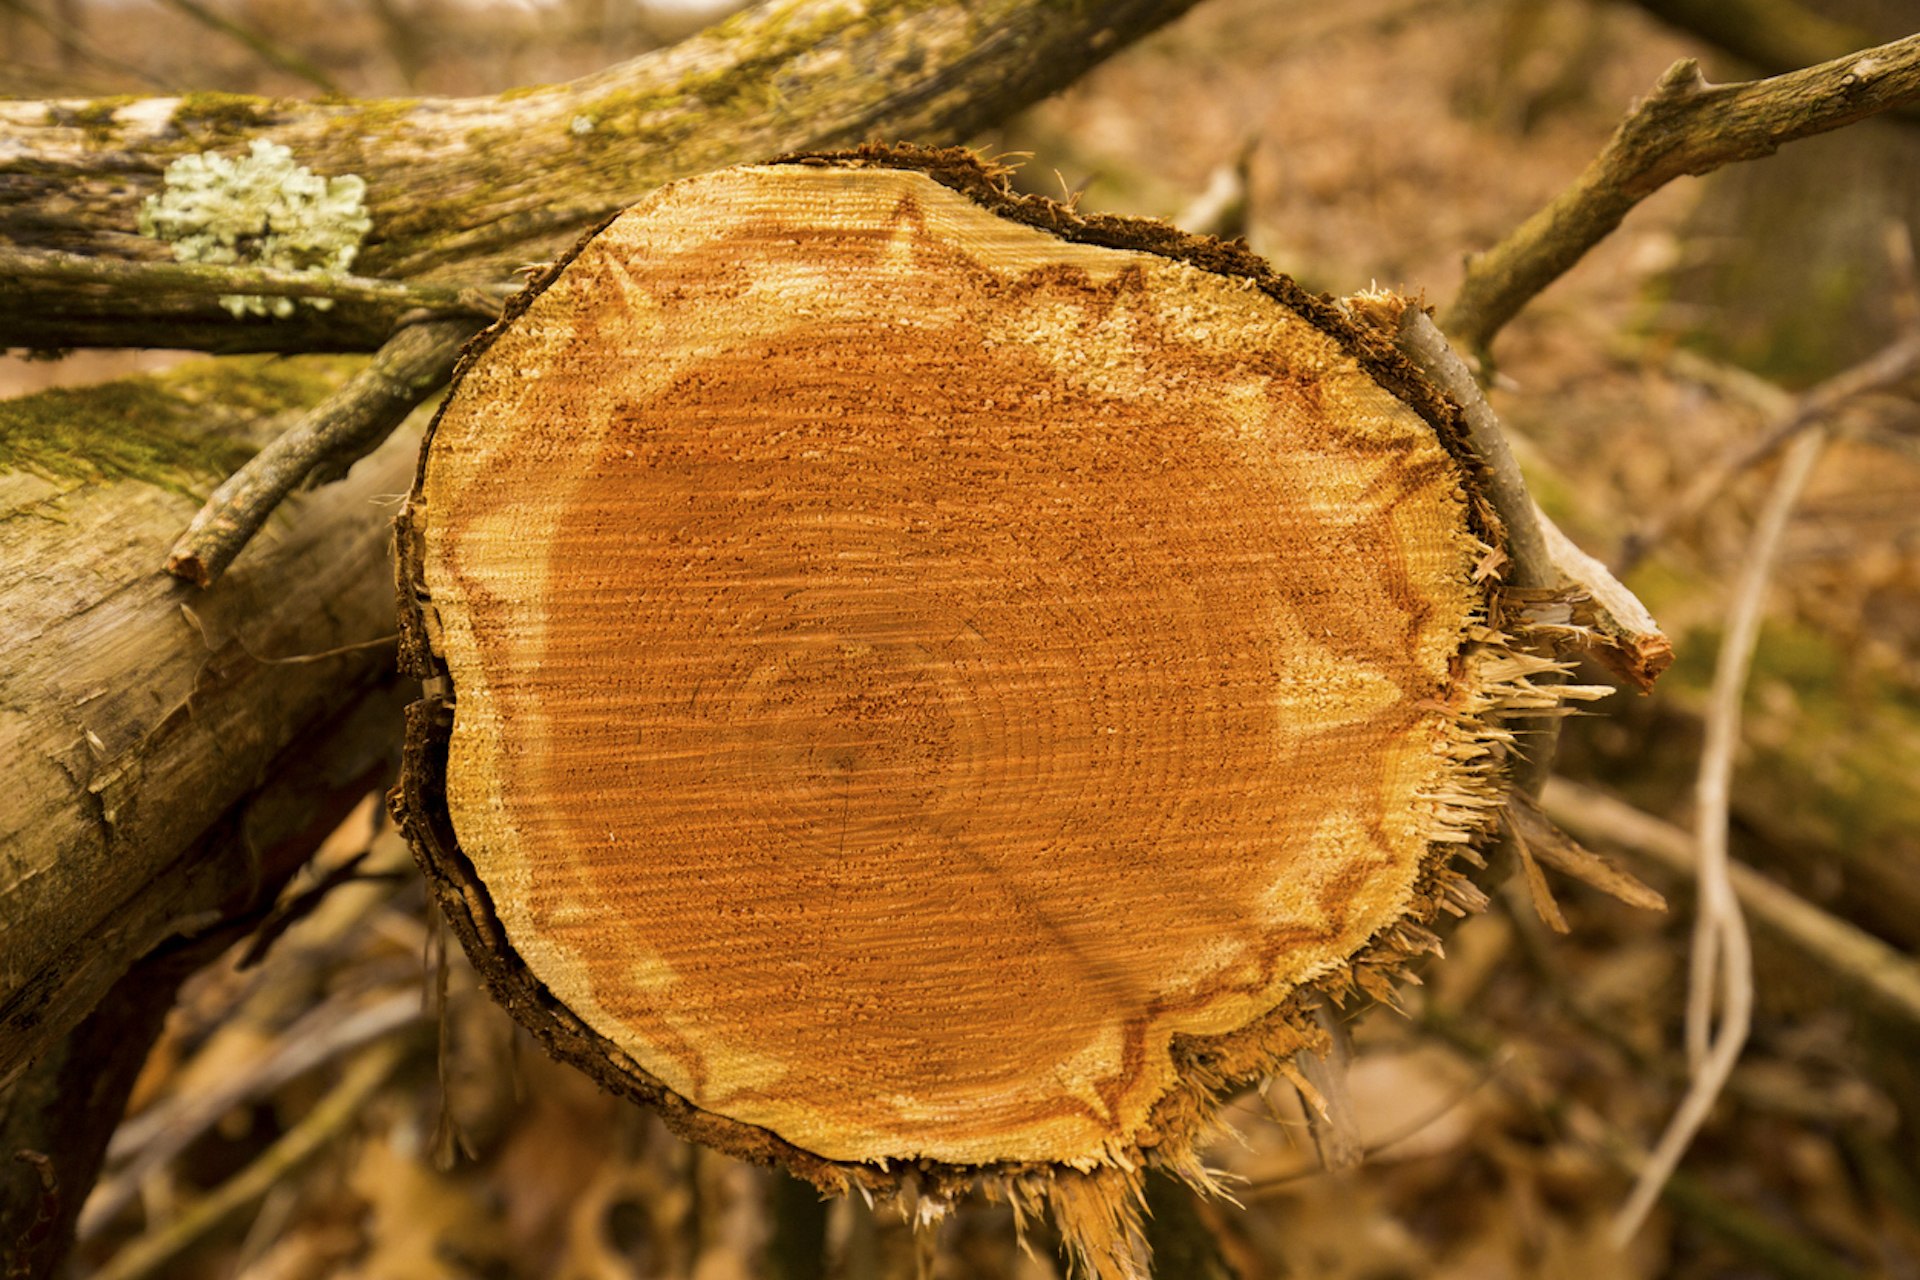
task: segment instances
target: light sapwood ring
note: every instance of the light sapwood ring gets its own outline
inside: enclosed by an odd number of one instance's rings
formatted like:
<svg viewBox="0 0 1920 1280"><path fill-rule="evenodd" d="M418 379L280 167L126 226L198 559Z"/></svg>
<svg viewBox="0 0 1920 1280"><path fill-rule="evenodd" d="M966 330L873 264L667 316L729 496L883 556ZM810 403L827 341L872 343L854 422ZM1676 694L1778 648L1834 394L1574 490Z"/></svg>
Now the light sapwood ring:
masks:
<svg viewBox="0 0 1920 1280"><path fill-rule="evenodd" d="M1219 1091L1311 1041L1302 993L1348 984L1356 965L1398 963L1395 929L1433 917L1451 851L1481 837L1494 796L1500 647L1488 620L1498 539L1453 409L1397 355L1237 247L1019 196L963 154L871 151L718 172L662 188L586 240L469 353L428 441L400 538L407 653L449 696L416 708L397 808L460 935L499 996L553 1048L718 1145L811 1168L916 1161L926 1168L1124 1165L1156 1147L1185 1149Z"/></svg>

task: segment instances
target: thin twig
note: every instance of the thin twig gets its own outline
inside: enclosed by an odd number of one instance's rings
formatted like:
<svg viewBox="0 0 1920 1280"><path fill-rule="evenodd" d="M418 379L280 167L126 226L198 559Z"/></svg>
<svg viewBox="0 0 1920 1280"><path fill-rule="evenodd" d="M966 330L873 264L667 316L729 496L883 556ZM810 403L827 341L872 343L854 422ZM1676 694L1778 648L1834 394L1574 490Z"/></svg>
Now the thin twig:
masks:
<svg viewBox="0 0 1920 1280"><path fill-rule="evenodd" d="M136 289L145 293L171 293L197 297L245 295L292 297L393 306L437 312L470 313L491 319L498 316L506 300L519 291L518 286L505 284L459 287L303 271L288 271L257 267L101 258L58 251L0 247L0 277Z"/></svg>
<svg viewBox="0 0 1920 1280"><path fill-rule="evenodd" d="M93 64L105 70L133 77L167 93L175 92L173 86L167 81L136 65L114 58L103 51L82 32L55 16L43 14L24 0L0 0L0 8L23 17L44 32L68 55Z"/></svg>
<svg viewBox="0 0 1920 1280"><path fill-rule="evenodd" d="M1703 514L1738 477L1777 454L1781 448L1810 427L1825 420L1849 402L1899 384L1920 370L1920 331L1907 332L1860 363L1806 390L1757 439L1739 445L1717 464L1704 469L1687 489L1645 528L1630 536L1622 546L1616 571L1624 573L1639 565L1651 550L1678 529L1684 529Z"/></svg>
<svg viewBox="0 0 1920 1280"><path fill-rule="evenodd" d="M339 86L309 60L295 52L282 48L257 31L213 11L196 0L161 0L165 4L197 22L242 44L269 64L311 84L324 94L337 97L345 96Z"/></svg>
<svg viewBox="0 0 1920 1280"><path fill-rule="evenodd" d="M1492 408L1466 364L1422 308L1408 304L1400 311L1395 343L1445 394L1461 407L1475 452L1486 469L1486 494L1506 527L1507 553L1512 563L1506 584L1523 589L1553 586L1559 580L1526 483Z"/></svg>
<svg viewBox="0 0 1920 1280"><path fill-rule="evenodd" d="M1826 429L1817 428L1801 436L1788 453L1755 528L1734 594L1715 672L1696 794L1699 889L1687 1014L1687 1041L1695 1075L1671 1122L1637 1177L1633 1191L1611 1225L1613 1239L1623 1247L1638 1231L1728 1079L1749 1033L1753 1000L1750 941L1730 872L1728 833L1731 780L1740 733L1744 692L1764 610L1766 591L1791 513L1826 444Z"/></svg>
<svg viewBox="0 0 1920 1280"><path fill-rule="evenodd" d="M164 1166L241 1103L264 1096L309 1071L423 1019L418 991L406 990L361 1007L358 998L332 1000L315 1008L286 1030L273 1051L245 1070L229 1073L212 1090L171 1098L119 1126L109 1146L106 1158L120 1164L111 1178L100 1183L88 1200L77 1226L78 1239L86 1240L100 1233L138 1193L141 1183L155 1170Z"/></svg>
<svg viewBox="0 0 1920 1280"><path fill-rule="evenodd" d="M1848 921L1826 911L1744 864L1730 861L1728 869L1735 893L1745 913L1833 975L1873 996L1881 1007L1920 1028L1920 963ZM1696 874L1695 841L1687 832L1599 791L1556 778L1549 782L1541 803L1550 818L1585 838L1615 845L1649 859L1677 875Z"/></svg>
<svg viewBox="0 0 1920 1280"><path fill-rule="evenodd" d="M1709 85L1692 59L1677 61L1662 77L1651 94L1632 109L1600 153L1573 183L1492 249L1471 259L1460 292L1441 317L1440 327L1468 350L1484 353L1496 334L1528 301L1563 274L1618 225L1635 205L1676 177L1704 174L1730 163L1770 155L1786 142L1832 130L1920 98L1920 34L1765 80L1725 85Z"/></svg>
<svg viewBox="0 0 1920 1280"><path fill-rule="evenodd" d="M410 1046L396 1038L374 1045L347 1067L339 1082L293 1127L248 1166L166 1226L127 1245L92 1275L94 1280L138 1280L165 1273L172 1262L203 1237L259 1199L344 1132L405 1059Z"/></svg>
<svg viewBox="0 0 1920 1280"><path fill-rule="evenodd" d="M479 326L471 319L428 320L402 329L363 368L225 481L215 492L172 549L166 567L169 572L205 587L217 580L282 500L319 471L335 479L354 461L381 443L417 405L446 385L461 348Z"/></svg>

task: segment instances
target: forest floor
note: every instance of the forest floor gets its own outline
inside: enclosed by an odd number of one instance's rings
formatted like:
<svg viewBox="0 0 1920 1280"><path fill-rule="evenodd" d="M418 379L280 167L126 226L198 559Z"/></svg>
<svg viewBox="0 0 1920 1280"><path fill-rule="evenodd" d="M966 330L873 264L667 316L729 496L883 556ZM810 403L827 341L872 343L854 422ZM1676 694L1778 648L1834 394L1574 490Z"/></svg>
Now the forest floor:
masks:
<svg viewBox="0 0 1920 1280"><path fill-rule="evenodd" d="M1403 1007L1358 1021L1353 1082L1368 1160L1339 1177L1321 1170L1295 1097L1284 1083L1237 1103L1209 1162L1229 1172L1240 1204L1207 1204L1203 1217L1243 1278L1920 1276L1920 1023L1863 990L1862 975L1761 927L1756 1034L1728 1090L1650 1224L1623 1256L1606 1244L1606 1226L1683 1089L1690 881L1627 848L1625 860L1673 903L1667 915L1636 911L1569 883L1559 888L1571 934L1553 935L1518 890L1458 928ZM126 1280L127 1246L178 1231L189 1207L271 1153L382 1036L413 1026L419 1047L303 1161L152 1275L274 1277L888 1277L1039 1279L1060 1273L1043 1240L1023 1253L1005 1207L973 1206L920 1243L892 1216L842 1201L827 1212L823 1271L793 1255L814 1223L793 1183L691 1147L523 1041L428 919L410 860L369 799L290 893L371 849L359 872L248 969L232 959L193 980L141 1082L115 1163L90 1210L82 1261ZM1098 210L1180 218L1208 188L1241 194L1252 247L1315 290L1393 287L1444 304L1461 280L1463 254L1490 245L1571 179L1675 57L1700 56L1715 81L1752 73L1629 6L1560 0L1498 4L1210 0L1185 19L978 143L1024 160L1023 185ZM1877 122L1772 159L1785 193L1731 175L1672 184L1526 311L1500 339L1494 397L1544 507L1593 554L1611 560L1702 473L1766 431L1795 391L1892 341L1915 167L1898 164L1915 126ZM1847 411L1790 528L1752 681L1734 796L1734 853L1805 903L1911 954L1920 944L1920 438L1911 394L1870 397ZM1622 691L1567 728L1562 774L1685 827L1720 625L1771 465L1759 465L1663 540L1629 578L1674 640L1679 662L1650 697ZM561 78L644 48L648 33L597 5L328 4L231 6L355 93L474 92ZM79 11L87 44L63 66L41 30L13 23L0 93L146 92L153 84L305 94L313 90L168 8ZM1771 231L1777 204L1823 188L1851 219L1828 235L1813 275ZM0 393L109 376L168 358L134 353L0 364ZM1786 332L1809 312L1831 317L1803 347L1734 337Z"/></svg>

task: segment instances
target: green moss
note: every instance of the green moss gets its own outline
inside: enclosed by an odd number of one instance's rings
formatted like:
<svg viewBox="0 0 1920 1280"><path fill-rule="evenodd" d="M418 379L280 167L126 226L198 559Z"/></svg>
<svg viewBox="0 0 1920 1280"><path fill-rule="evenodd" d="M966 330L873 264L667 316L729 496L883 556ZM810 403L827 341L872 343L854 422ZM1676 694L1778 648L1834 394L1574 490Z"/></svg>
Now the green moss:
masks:
<svg viewBox="0 0 1920 1280"><path fill-rule="evenodd" d="M273 111L273 101L253 96L210 91L190 93L182 97L171 118L173 124L184 131L195 132L238 133L259 127L267 122Z"/></svg>
<svg viewBox="0 0 1920 1280"><path fill-rule="evenodd" d="M269 356L193 361L163 376L176 395L200 405L217 404L230 413L251 419L318 402L364 362L364 357L343 355L288 358Z"/></svg>
<svg viewBox="0 0 1920 1280"><path fill-rule="evenodd" d="M580 112L594 121L593 137L601 135L630 135L640 132L647 116L699 104L702 133L725 133L714 125L723 116L764 116L780 107L783 98L775 76L795 59L829 41L856 38L878 28L896 24L925 4L906 2L882 6L852 19L835 10L805 11L783 24L769 26L766 14L751 8L732 15L712 32L716 41L742 43L749 29L757 29L758 45L740 49L732 62L707 74L685 76L666 88L634 91L612 89L583 105Z"/></svg>
<svg viewBox="0 0 1920 1280"><path fill-rule="evenodd" d="M1862 858L1910 840L1920 825L1920 700L1913 689L1859 666L1833 638L1805 625L1782 621L1764 627L1749 679L1744 734L1752 749L1742 757L1736 788L1740 807L1766 811L1769 829ZM1720 639L1717 629L1701 629L1676 646L1679 659L1662 684L1702 706L1711 685Z"/></svg>
<svg viewBox="0 0 1920 1280"><path fill-rule="evenodd" d="M516 87L506 90L497 95L497 100L502 102L519 100L554 92L565 86L550 84L531 84Z"/></svg>
<svg viewBox="0 0 1920 1280"><path fill-rule="evenodd" d="M419 107L419 100L414 98L380 98L354 101L350 105L351 109L341 112L334 120L335 129L349 130L362 136L385 135L390 132L392 127L413 113Z"/></svg>
<svg viewBox="0 0 1920 1280"><path fill-rule="evenodd" d="M117 95L94 99L79 105L71 107L56 103L47 107L47 122L50 126L82 129L89 145L97 147L111 142L118 127L115 116L120 109L137 101L136 97L129 95Z"/></svg>
<svg viewBox="0 0 1920 1280"><path fill-rule="evenodd" d="M244 428L261 417L313 403L333 387L355 362L341 357L299 358L250 357L197 361L165 374L125 378L89 387L56 389L0 401L0 471L26 471L58 479L90 482L137 480L201 499L214 483L246 461L256 451Z"/></svg>

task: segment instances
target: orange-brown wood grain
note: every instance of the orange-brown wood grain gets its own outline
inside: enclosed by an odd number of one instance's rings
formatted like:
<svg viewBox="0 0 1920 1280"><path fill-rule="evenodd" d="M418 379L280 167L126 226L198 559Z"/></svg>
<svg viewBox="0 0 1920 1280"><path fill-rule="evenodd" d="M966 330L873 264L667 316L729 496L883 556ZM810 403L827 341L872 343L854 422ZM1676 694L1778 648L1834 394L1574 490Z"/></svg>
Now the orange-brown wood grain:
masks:
<svg viewBox="0 0 1920 1280"><path fill-rule="evenodd" d="M600 231L468 361L432 434L402 539L424 663L444 676L452 703L434 837L527 1004L558 1003L620 1078L832 1162L1123 1167L1192 1135L1167 1131L1188 1045L1260 1032L1275 1053L1305 1042L1274 1035L1276 1008L1351 964L1403 920L1428 918L1448 850L1480 837L1500 735L1491 718L1505 655L1488 623L1488 524L1441 408L1327 311L1202 260L1060 235L894 160L733 169L664 188Z"/></svg>

